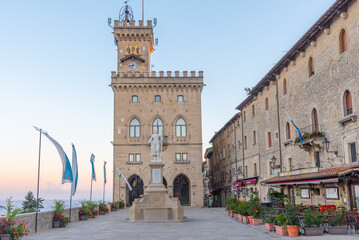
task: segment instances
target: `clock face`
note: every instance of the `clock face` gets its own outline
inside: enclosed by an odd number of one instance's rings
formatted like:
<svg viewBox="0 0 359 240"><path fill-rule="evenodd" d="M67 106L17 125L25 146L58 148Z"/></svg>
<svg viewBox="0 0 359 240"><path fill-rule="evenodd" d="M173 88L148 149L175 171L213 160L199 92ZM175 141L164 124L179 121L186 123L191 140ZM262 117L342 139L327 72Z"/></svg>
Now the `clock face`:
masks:
<svg viewBox="0 0 359 240"><path fill-rule="evenodd" d="M138 67L138 63L135 61L130 61L128 64L128 68L131 70L136 70Z"/></svg>

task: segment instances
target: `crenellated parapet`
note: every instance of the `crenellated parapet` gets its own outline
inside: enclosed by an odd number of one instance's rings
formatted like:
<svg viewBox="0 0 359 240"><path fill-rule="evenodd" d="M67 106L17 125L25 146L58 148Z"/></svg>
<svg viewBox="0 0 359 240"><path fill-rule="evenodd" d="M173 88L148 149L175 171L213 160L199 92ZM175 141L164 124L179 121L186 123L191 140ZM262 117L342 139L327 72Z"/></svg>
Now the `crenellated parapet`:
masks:
<svg viewBox="0 0 359 240"><path fill-rule="evenodd" d="M155 72L157 71L147 72L131 71L125 72L121 72L117 73L113 70L111 73L112 82L114 79L121 78L203 78L203 71L197 71L199 72L193 71L185 71L179 72L181 71L173 71L175 72L169 71L163 71Z"/></svg>
<svg viewBox="0 0 359 240"><path fill-rule="evenodd" d="M127 24L127 21L124 21L120 22L119 20L115 20L114 23L114 35L116 40L119 41L149 41L153 42L153 32L152 21L150 20L147 21L147 25L144 25L144 21L140 20L137 22L138 24L133 20L130 23L130 25ZM142 31L137 31L140 30Z"/></svg>
<svg viewBox="0 0 359 240"><path fill-rule="evenodd" d="M112 79L111 86L114 92L130 91L151 92L163 91L167 92L180 91L202 91L203 85L203 71L195 72L197 71L182 71L184 72L176 71L175 72L169 71L166 72L162 71L157 72L153 70L151 73L145 72L123 72L117 73L113 70L111 78Z"/></svg>

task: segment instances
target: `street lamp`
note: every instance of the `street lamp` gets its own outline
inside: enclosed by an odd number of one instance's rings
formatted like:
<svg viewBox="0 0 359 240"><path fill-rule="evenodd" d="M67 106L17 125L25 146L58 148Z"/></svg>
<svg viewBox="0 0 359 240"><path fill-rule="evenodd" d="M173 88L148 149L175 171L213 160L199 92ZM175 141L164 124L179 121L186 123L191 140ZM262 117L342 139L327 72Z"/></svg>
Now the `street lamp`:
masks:
<svg viewBox="0 0 359 240"><path fill-rule="evenodd" d="M273 167L274 166L275 166L276 159L274 155L271 159Z"/></svg>
<svg viewBox="0 0 359 240"><path fill-rule="evenodd" d="M327 153L328 152L334 152L337 157L338 157L338 151L329 151L330 143L330 142L326 137L323 142L323 146Z"/></svg>

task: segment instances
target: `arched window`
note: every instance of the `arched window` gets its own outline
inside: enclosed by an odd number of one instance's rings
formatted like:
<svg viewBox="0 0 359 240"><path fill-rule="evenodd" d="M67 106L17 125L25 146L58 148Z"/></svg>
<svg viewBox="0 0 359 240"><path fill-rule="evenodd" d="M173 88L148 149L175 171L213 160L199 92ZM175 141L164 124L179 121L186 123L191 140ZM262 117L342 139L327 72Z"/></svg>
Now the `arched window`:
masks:
<svg viewBox="0 0 359 240"><path fill-rule="evenodd" d="M291 139L291 132L290 125L287 121L286 126L286 138L287 140Z"/></svg>
<svg viewBox="0 0 359 240"><path fill-rule="evenodd" d="M312 130L315 131L319 131L318 117L317 110L314 108L312 111Z"/></svg>
<svg viewBox="0 0 359 240"><path fill-rule="evenodd" d="M186 123L184 119L183 118L179 118L176 122L176 136L179 137L185 137L186 135Z"/></svg>
<svg viewBox="0 0 359 240"><path fill-rule="evenodd" d="M352 100L351 94L350 91L347 90L344 95L344 116L349 115L353 113Z"/></svg>
<svg viewBox="0 0 359 240"><path fill-rule="evenodd" d="M267 111L269 109L268 98L266 98L265 101L265 110Z"/></svg>
<svg viewBox="0 0 359 240"><path fill-rule="evenodd" d="M345 52L348 48L348 39L346 31L343 28L340 33L340 40L339 38L340 46L340 53L341 53Z"/></svg>
<svg viewBox="0 0 359 240"><path fill-rule="evenodd" d="M313 76L315 73L314 68L314 64L313 59L311 56L308 61L308 65L309 77Z"/></svg>
<svg viewBox="0 0 359 240"><path fill-rule="evenodd" d="M285 78L283 81L283 95L286 95L287 93L287 82Z"/></svg>
<svg viewBox="0 0 359 240"><path fill-rule="evenodd" d="M130 125L130 137L140 137L140 123L138 119L136 118L135 118L131 120Z"/></svg>
<svg viewBox="0 0 359 240"><path fill-rule="evenodd" d="M153 123L153 127L152 131L154 134L156 129L156 132L158 128L158 133L163 135L163 123L161 119L157 117L154 121Z"/></svg>

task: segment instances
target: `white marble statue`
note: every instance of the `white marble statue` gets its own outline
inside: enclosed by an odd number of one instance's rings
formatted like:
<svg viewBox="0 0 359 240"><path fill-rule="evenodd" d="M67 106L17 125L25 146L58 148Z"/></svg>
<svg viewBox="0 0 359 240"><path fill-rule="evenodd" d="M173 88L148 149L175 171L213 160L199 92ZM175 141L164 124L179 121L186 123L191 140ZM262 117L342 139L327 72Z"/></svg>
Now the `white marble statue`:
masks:
<svg viewBox="0 0 359 240"><path fill-rule="evenodd" d="M158 132L155 128L154 132L147 143L151 144L151 153L152 161L162 161L162 153L161 155L163 144L163 138L162 134L158 134Z"/></svg>

